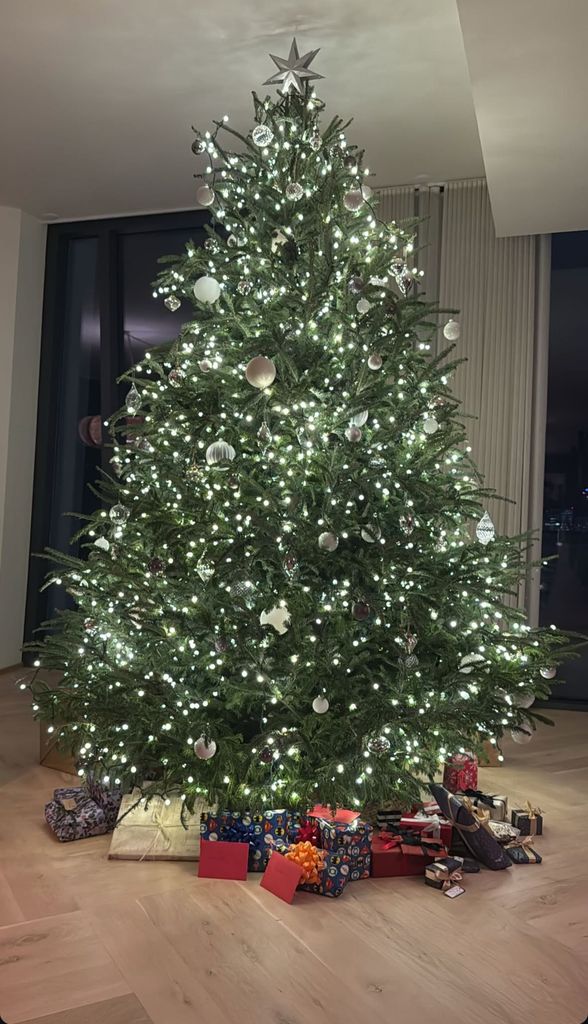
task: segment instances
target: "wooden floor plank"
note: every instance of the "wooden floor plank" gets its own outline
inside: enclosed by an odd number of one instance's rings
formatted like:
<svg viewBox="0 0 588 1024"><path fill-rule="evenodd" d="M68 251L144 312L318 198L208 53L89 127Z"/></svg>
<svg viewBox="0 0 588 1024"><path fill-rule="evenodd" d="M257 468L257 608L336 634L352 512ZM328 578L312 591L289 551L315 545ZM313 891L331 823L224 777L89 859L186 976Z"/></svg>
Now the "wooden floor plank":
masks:
<svg viewBox="0 0 588 1024"><path fill-rule="evenodd" d="M153 1024L140 1003L134 995L126 995L118 998L107 1000L29 1020L25 1024Z"/></svg>

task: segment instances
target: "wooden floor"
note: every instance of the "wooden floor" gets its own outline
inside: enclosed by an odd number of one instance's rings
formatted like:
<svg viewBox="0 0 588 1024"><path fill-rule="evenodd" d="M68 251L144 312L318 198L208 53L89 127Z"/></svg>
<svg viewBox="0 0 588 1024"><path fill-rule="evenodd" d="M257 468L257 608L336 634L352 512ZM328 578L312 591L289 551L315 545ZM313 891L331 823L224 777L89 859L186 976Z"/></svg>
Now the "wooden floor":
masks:
<svg viewBox="0 0 588 1024"><path fill-rule="evenodd" d="M194 864L108 862L109 836L60 845L44 824L42 810L54 787L70 778L37 765L38 733L29 715L28 697L14 688L14 676L0 676L0 1016L9 1024L150 1024L305 1024L374 1021L421 1024L580 1024L588 1016L588 715L555 711L556 729L544 729L529 746L508 745L506 767L481 771L483 789L508 792L515 806L529 796L545 810L546 834L539 842L544 864L467 877L467 894L452 902L417 878L369 880L352 884L338 901L300 893L290 908L259 888L258 875L243 883L196 879Z"/></svg>

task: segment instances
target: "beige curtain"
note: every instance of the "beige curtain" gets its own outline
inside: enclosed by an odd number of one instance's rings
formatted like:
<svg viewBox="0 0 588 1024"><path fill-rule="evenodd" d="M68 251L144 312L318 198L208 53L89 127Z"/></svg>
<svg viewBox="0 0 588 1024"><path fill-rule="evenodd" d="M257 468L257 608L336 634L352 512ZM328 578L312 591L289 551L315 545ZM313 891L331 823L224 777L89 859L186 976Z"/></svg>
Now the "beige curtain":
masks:
<svg viewBox="0 0 588 1024"><path fill-rule="evenodd" d="M475 460L484 475L486 484L510 502L489 499L488 508L498 532L512 534L541 529L546 395L550 265L548 239L541 236L496 238L485 180L454 181L442 187L383 189L380 194L379 212L383 219L406 220L416 216L423 218L418 229L418 267L426 272L421 291L427 299L437 299L441 307L458 309L462 333L454 352L468 360L455 373L454 392L462 401L466 425ZM531 622L535 620L538 606L538 579L534 576L525 596ZM438 347L447 345L439 329ZM540 550L536 544L532 557L538 557ZM440 327L448 318L441 316Z"/></svg>

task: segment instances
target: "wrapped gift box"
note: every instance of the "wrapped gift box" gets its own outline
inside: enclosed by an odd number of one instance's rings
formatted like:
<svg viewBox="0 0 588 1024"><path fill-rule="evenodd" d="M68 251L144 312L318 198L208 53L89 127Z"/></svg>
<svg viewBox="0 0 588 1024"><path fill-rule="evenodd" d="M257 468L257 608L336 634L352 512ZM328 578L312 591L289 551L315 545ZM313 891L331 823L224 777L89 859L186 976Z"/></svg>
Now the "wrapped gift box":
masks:
<svg viewBox="0 0 588 1024"><path fill-rule="evenodd" d="M318 820L321 847L327 851L349 859L349 881L369 878L371 862L371 844L374 827L358 818L354 821L349 823L332 821Z"/></svg>
<svg viewBox="0 0 588 1024"><path fill-rule="evenodd" d="M400 828L409 828L420 833L421 835L440 840L443 846L449 848L451 845L453 828L451 823L438 815L433 815L427 814L423 811L409 814L404 814L400 820Z"/></svg>
<svg viewBox="0 0 588 1024"><path fill-rule="evenodd" d="M478 759L473 753L455 754L444 766L443 779L443 785L445 789L453 793L464 792L469 789L478 790Z"/></svg>
<svg viewBox="0 0 588 1024"><path fill-rule="evenodd" d="M227 841L248 842L250 847L248 871L264 872L271 849L286 850L288 845L289 816L287 810L269 810L262 813L252 814L248 812L240 813L223 810L215 813L205 813L201 815L200 833L203 839L214 841Z"/></svg>
<svg viewBox="0 0 588 1024"><path fill-rule="evenodd" d="M426 865L436 859L447 855L447 850L438 843L433 841L427 841L424 837L418 845L412 845L406 842L406 836L394 836L383 833L376 833L372 839L371 873L372 877L386 877L424 875Z"/></svg>
<svg viewBox="0 0 588 1024"><path fill-rule="evenodd" d="M527 864L536 863L540 864L543 858L523 840L517 840L508 844L504 849L514 864ZM527 836L527 840L531 838Z"/></svg>
<svg viewBox="0 0 588 1024"><path fill-rule="evenodd" d="M326 851L324 859L324 865L320 875L319 885L308 885L304 884L298 887L302 890L333 898L340 896L347 883L351 878L351 858L345 853Z"/></svg>
<svg viewBox="0 0 588 1024"><path fill-rule="evenodd" d="M441 890L445 890L450 887L453 883L461 880L461 874L463 867L463 859L454 857L445 857L436 860L432 863L426 865L425 870L425 884Z"/></svg>
<svg viewBox="0 0 588 1024"><path fill-rule="evenodd" d="M193 814L187 814L184 807L184 824L182 818L183 802L179 796L167 798L168 802L156 795L148 801L141 798L141 793L137 790L123 797L120 807L119 817L112 839L108 859L139 860L164 860L195 861L199 859L200 849L200 819L201 805L196 808Z"/></svg>
<svg viewBox="0 0 588 1024"><path fill-rule="evenodd" d="M86 787L57 788L52 799L45 807L45 819L61 843L109 833L114 827L121 793L112 796L109 803L104 806L94 799Z"/></svg>
<svg viewBox="0 0 588 1024"><path fill-rule="evenodd" d="M508 816L508 797L505 795L487 795L478 790L468 789L463 793L470 798L474 806L489 812L490 818L495 821L506 821Z"/></svg>
<svg viewBox="0 0 588 1024"><path fill-rule="evenodd" d="M512 825L519 829L522 836L537 836L543 834L543 817L541 812L538 808L534 808L528 803L526 809L514 809L511 814L511 821Z"/></svg>
<svg viewBox="0 0 588 1024"><path fill-rule="evenodd" d="M376 825L379 830L393 832L400 824L400 820L404 813L401 809L393 808L379 808L376 813Z"/></svg>

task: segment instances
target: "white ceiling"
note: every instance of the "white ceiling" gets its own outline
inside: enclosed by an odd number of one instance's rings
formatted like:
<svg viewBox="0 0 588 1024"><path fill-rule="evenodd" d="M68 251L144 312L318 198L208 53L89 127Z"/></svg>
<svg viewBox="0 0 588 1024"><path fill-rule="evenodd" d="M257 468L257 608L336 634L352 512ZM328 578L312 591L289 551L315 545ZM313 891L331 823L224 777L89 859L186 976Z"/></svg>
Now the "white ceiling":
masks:
<svg viewBox="0 0 588 1024"><path fill-rule="evenodd" d="M588 75L585 49L588 36L588 0L307 0L79 0L0 0L0 205L19 206L43 218L65 220L194 207L194 191L191 123L205 130L212 118L229 113L232 125L245 130L251 125L251 90L270 91L261 85L274 69L267 53L287 54L293 32L304 50L322 47L314 65L326 78L317 85L330 113L355 118L349 137L365 148L378 185L450 180L487 174L498 233L514 234L588 227L586 176L588 137L584 127Z"/></svg>

